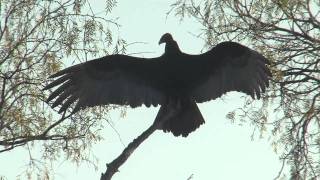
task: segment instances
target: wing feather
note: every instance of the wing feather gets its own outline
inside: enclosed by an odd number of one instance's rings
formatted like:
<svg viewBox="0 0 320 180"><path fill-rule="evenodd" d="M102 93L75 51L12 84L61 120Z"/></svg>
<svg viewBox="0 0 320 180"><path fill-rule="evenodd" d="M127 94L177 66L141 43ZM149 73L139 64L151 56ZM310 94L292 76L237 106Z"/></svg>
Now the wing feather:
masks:
<svg viewBox="0 0 320 180"><path fill-rule="evenodd" d="M64 83L54 91L53 91L47 99L46 102L48 102L55 98L66 89L70 86L72 82L70 81L68 81ZM47 86L44 88L49 89ZM48 85L49 86L51 86L51 83ZM53 83L54 83L56 82L51 82Z"/></svg>
<svg viewBox="0 0 320 180"><path fill-rule="evenodd" d="M207 80L194 87L193 91L190 91L190 95L195 101L199 103L217 98L230 91L236 91L245 93L254 98L261 99L261 93L264 93L269 84L269 80L271 76L271 73L267 66L270 64L267 59L257 52L237 43L231 42L222 42L206 53L196 56L191 56L194 60L204 64L208 67L206 76L210 76Z"/></svg>
<svg viewBox="0 0 320 180"><path fill-rule="evenodd" d="M162 104L165 100L164 93L157 88L162 85L157 83L161 75L161 71L156 67L161 67L161 59L150 59L138 58L122 55L111 55L98 59L79 64L62 70L51 76L51 78L57 78L45 87L44 90L58 86L47 99L47 102L53 101L52 108L61 105L59 113L66 111L72 104L76 102L72 114L87 107L91 107L99 105L113 104L126 105L133 107L141 106L142 104L146 104L146 106Z"/></svg>

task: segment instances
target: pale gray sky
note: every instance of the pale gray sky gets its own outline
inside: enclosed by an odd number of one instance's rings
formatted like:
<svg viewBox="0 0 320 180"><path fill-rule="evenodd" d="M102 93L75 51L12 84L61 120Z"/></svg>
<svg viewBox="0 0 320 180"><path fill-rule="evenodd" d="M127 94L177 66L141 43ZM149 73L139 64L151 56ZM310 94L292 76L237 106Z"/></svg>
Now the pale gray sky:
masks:
<svg viewBox="0 0 320 180"><path fill-rule="evenodd" d="M165 179L172 180L185 180L193 173L193 180L207 180L212 179L231 180L235 179L254 180L270 180L276 176L281 165L278 159L278 155L274 153L267 139L258 139L252 142L250 138L253 129L249 125L239 126L230 122L225 117L228 112L243 105L243 99L240 98L242 94L236 93L228 93L223 100L219 99L207 103L199 104L200 109L207 122L186 138L175 137L171 134L158 131L149 137L134 153L120 169L119 173L115 174L113 180L125 180L129 179L146 180L161 180ZM198 34L201 27L191 20L180 23L177 17L169 16L166 20L166 14L174 0L169 1L157 0L142 0L138 1L120 1L111 14L115 17L119 17L119 22L122 26L120 30L120 36L130 42L142 41L148 43L129 46L128 53L143 52L155 52L138 55L146 57L153 57L161 55L165 47L157 45L161 35L167 32L171 33L180 46L181 50L187 53L197 54L203 48L204 42L189 33ZM100 179L100 173L105 171L107 162L111 161L121 153L124 148L114 131L110 127L103 131L105 140L95 145L93 151L99 162L97 171L91 166L84 164L78 168L68 162L59 162L53 165L56 171L56 180L89 179ZM156 115L158 108L142 108L128 109L127 116L123 119L119 118L119 112L115 111L111 114L114 125L120 134L125 144L129 143L152 123ZM0 155L0 175L5 175L10 179L14 179L15 175L20 173L27 158L27 153L22 149L16 149L6 156ZM104 6L93 1L92 4L97 11Z"/></svg>

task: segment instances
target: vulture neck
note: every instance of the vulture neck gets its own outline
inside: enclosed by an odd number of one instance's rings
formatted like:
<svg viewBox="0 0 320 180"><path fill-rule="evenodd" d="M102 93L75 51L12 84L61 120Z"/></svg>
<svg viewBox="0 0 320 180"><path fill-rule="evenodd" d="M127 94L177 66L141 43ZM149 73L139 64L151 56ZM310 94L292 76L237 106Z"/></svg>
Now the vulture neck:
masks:
<svg viewBox="0 0 320 180"><path fill-rule="evenodd" d="M180 53L181 53L181 51L176 41L172 40L173 41L166 42L165 49L165 55L176 55Z"/></svg>

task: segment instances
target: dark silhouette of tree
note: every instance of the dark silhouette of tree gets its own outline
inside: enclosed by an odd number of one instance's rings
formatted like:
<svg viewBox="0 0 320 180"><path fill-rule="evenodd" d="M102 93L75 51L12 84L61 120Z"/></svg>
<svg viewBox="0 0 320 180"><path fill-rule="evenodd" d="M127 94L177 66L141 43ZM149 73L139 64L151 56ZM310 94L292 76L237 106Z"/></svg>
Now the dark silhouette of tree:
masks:
<svg viewBox="0 0 320 180"><path fill-rule="evenodd" d="M106 12L93 12L88 1L73 0L61 1L38 1L20 0L4 1L0 0L0 7L1 20L0 29L0 147L0 153L7 152L21 146L31 149L35 146L40 144L43 153L40 160L30 155L30 166L26 173L31 176L40 173L45 179L51 175L48 171L42 171L51 163L45 163L56 160L62 154L67 159L77 163L84 161L90 161L89 156L90 148L93 143L102 138L97 132L101 127L105 113L114 107L89 110L72 117L58 116L56 112L49 111L47 104L43 101L46 95L41 91L45 79L51 74L59 70L63 66L62 59L72 59L85 60L101 53L106 54L125 51L125 42L111 32L117 31L118 25L114 20L107 18L110 12L115 5L115 0L106 1ZM35 143L35 140L39 141L43 143Z"/></svg>
<svg viewBox="0 0 320 180"><path fill-rule="evenodd" d="M182 19L191 17L201 24L203 29L197 36L203 38L209 46L225 40L237 41L249 44L267 57L272 61L271 68L274 74L273 85L264 99L263 104L258 106L248 99L244 107L229 113L227 117L233 120L237 119L248 120L255 128L260 130L260 136L269 132L274 149L282 153L283 166L289 165L291 179L317 179L320 175L320 160L319 156L320 144L320 55L320 6L319 1L315 0L298 1L294 0L223 0L219 1L211 0L196 1L192 0L177 0L168 14L173 13ZM276 180L282 176L282 167ZM272 110L272 114L267 113Z"/></svg>

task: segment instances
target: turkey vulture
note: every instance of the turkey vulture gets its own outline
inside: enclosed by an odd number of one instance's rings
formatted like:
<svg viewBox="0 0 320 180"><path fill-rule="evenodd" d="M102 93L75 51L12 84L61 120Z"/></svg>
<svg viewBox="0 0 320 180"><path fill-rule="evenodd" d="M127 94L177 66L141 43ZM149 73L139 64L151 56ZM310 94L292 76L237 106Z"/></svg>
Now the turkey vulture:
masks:
<svg viewBox="0 0 320 180"><path fill-rule="evenodd" d="M74 104L72 111L74 113L87 107L111 104L128 105L134 108L142 105L151 106L161 105L159 112L165 113L170 110L169 104L175 104L179 109L172 118L165 121L161 128L164 132L171 132L176 136L181 135L185 137L205 122L196 104L215 99L230 91L236 91L245 93L249 95L253 98L259 99L261 92L265 92L271 74L266 65L269 64L268 60L259 53L240 44L233 42L223 42L217 45L207 52L199 55L191 55L182 52L177 43L168 32L160 38L159 44L165 43L165 52L160 57L152 58L143 58L117 54L106 56L69 67L50 76L57 79L45 86L44 90L58 86L47 99L48 102L53 100L52 107L53 108L61 104L59 113L64 112Z"/></svg>

